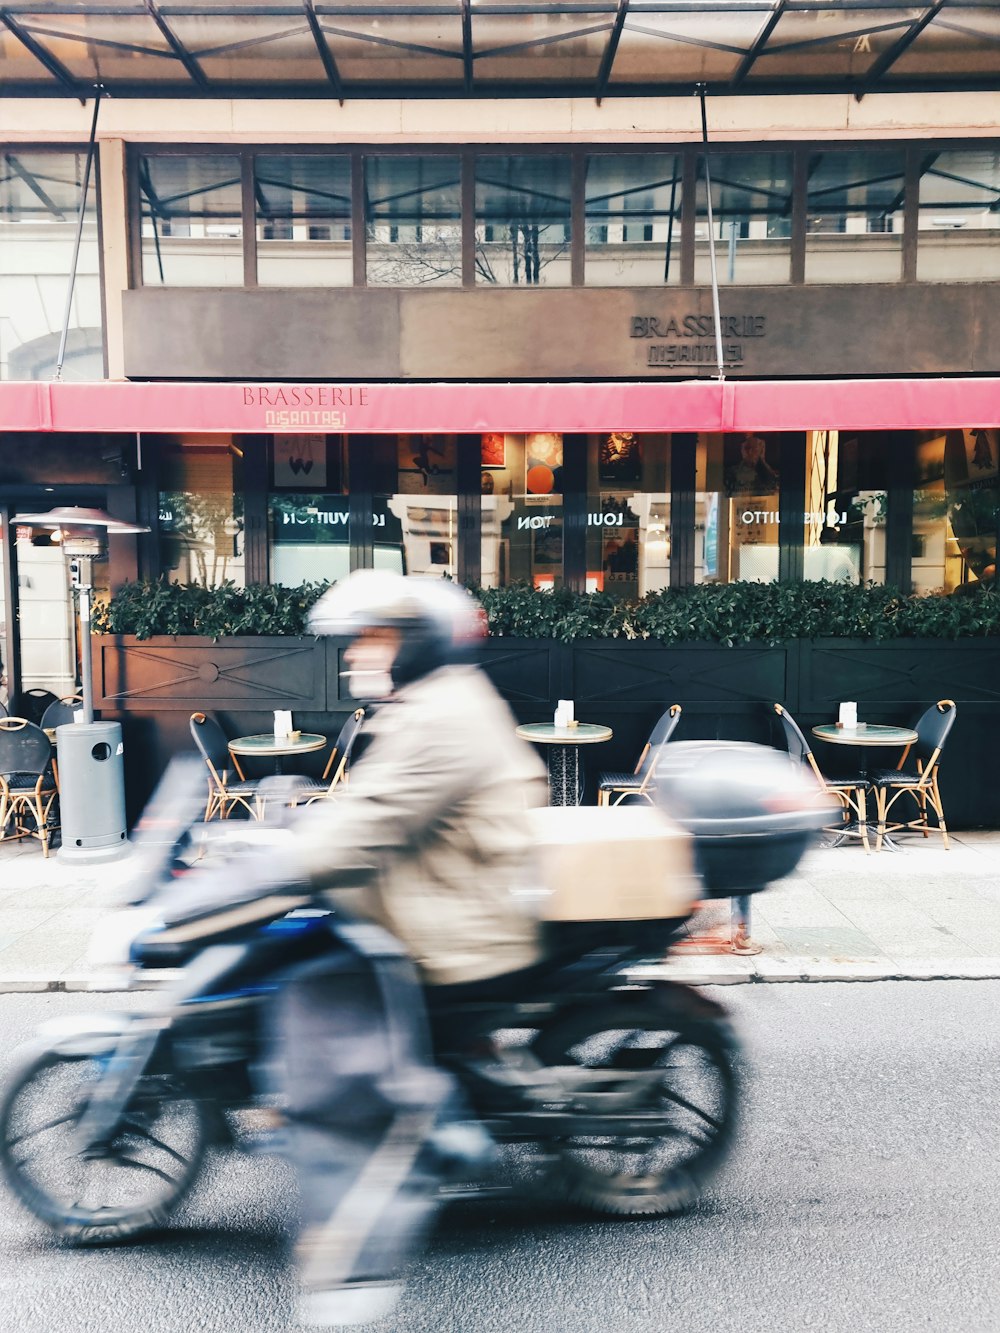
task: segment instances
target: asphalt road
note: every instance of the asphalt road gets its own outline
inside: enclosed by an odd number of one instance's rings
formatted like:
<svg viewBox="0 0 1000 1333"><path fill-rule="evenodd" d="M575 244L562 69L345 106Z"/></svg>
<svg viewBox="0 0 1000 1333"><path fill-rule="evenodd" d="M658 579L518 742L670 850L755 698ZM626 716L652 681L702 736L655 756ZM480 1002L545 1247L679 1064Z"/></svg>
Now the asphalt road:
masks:
<svg viewBox="0 0 1000 1333"><path fill-rule="evenodd" d="M1000 1329L1000 1144L997 1127L1000 1086L1000 982L940 982L747 986L716 991L733 1012L748 1049L749 1099L740 1149L702 1205L684 1218L647 1222L599 1222L547 1201L452 1205L391 1324L392 1333L738 1333L770 1331L990 1333ZM271 1159L228 1157L217 1161L174 1227L152 1243L88 1252L65 1251L0 1194L0 1333L272 1333L289 1328L294 1290L286 1264L293 1189L283 1165ZM1 996L2 1065L14 1044L43 1016L115 1004L113 997Z"/></svg>

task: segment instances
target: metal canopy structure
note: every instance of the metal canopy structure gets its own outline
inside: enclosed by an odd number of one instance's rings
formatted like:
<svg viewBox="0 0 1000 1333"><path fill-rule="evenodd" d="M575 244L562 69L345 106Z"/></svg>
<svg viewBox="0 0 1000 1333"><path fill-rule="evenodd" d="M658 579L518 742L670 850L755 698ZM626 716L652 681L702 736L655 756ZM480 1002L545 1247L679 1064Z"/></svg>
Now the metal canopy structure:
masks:
<svg viewBox="0 0 1000 1333"><path fill-rule="evenodd" d="M713 94L922 92L1000 89L1000 5L994 0L935 0L916 4L895 0L469 0L377 0L366 3L325 3L319 0L16 0L0 5L0 96L90 96L96 84L115 97L335 98L590 97L688 95L700 84Z"/></svg>

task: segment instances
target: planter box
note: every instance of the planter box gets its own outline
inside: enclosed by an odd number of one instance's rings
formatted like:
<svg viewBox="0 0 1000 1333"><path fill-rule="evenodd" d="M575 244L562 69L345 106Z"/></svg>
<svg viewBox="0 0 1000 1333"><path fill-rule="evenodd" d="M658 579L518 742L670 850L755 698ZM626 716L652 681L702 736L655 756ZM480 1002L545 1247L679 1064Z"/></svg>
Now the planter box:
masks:
<svg viewBox="0 0 1000 1333"><path fill-rule="evenodd" d="M325 645L315 638L247 637L220 639L163 636L142 640L129 636L94 636L95 698L102 711L131 712L137 711L237 709L244 706L254 710L278 708L324 710L327 702L326 659Z"/></svg>
<svg viewBox="0 0 1000 1333"><path fill-rule="evenodd" d="M671 702L684 708L676 739L728 738L782 744L769 705L783 701L804 728L833 719L841 699L857 699L862 720L907 722L940 697L954 698L960 707L941 771L941 786L951 827L1000 826L1000 793L989 778L1000 743L1000 639L855 641L839 639L795 640L777 647L758 644L728 648L712 643L665 644L646 640L579 640L574 642L496 637L487 642L483 665L521 722L549 720L557 698L574 698L578 720L606 723L614 729L613 740L586 753L592 777L598 770L631 768L655 718ZM273 708L291 709L302 728L333 734L353 704L341 682L343 640L302 638L155 638L95 637L95 690L102 715L119 718L125 726L130 818L137 813L171 754L191 747L187 718L194 710L215 711L231 735L271 729ZM895 763L895 753L888 751L871 762Z"/></svg>

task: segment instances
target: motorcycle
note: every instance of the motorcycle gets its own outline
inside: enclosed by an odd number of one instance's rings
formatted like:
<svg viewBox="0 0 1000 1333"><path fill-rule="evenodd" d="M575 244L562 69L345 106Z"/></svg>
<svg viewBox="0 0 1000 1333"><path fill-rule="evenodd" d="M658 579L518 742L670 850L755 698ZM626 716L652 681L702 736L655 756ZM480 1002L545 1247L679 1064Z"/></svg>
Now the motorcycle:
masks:
<svg viewBox="0 0 1000 1333"><path fill-rule="evenodd" d="M435 1059L455 1077L468 1107L498 1145L510 1145L534 1184L602 1215L649 1217L680 1212L696 1201L733 1146L739 1111L738 1044L723 1006L700 989L644 974L640 965L664 956L701 898L755 892L793 868L831 814L810 779L766 746L672 744L662 779L663 801L692 841L701 887L672 916L659 920L559 923L546 962L441 1010L426 991ZM259 1137L246 1138L247 1117L281 1128L280 1099L266 1086L264 1020L283 971L334 948L357 947L356 926L300 891L239 895L212 916L158 924L163 902L177 896L205 853L224 856L238 887L241 862L231 843L288 837L282 827L199 829L192 809L193 773L185 761L174 761L137 832L142 865L127 924L104 927L106 951L124 953L129 984L138 985L161 969L171 968L171 979L138 1011L65 1017L47 1023L15 1057L0 1094L0 1171L19 1201L58 1236L74 1245L119 1242L161 1227L195 1186L209 1150L260 1149ZM489 1179L454 1181L446 1189L469 1199L512 1187Z"/></svg>

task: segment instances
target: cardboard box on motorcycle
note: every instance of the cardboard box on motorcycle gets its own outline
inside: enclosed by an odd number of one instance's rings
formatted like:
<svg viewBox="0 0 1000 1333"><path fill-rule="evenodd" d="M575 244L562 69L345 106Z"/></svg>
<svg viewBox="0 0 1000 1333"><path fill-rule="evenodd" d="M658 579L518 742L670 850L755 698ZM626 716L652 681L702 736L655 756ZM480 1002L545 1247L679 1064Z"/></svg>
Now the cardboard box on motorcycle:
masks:
<svg viewBox="0 0 1000 1333"><path fill-rule="evenodd" d="M692 840L688 834L651 805L606 807L550 807L530 811L544 891L538 901L539 916L550 921L624 921L677 919L689 915L699 897L700 883L694 869Z"/></svg>

